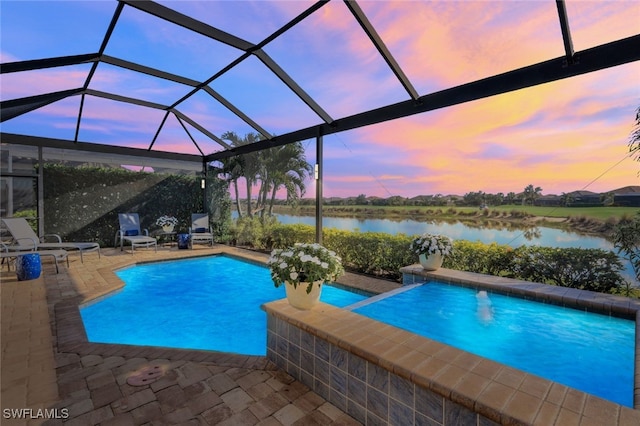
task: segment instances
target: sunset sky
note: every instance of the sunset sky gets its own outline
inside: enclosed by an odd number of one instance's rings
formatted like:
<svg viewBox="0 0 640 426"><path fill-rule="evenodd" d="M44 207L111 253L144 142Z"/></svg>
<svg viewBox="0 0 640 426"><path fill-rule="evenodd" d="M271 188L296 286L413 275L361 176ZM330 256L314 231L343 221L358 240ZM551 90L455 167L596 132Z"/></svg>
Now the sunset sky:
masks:
<svg viewBox="0 0 640 426"><path fill-rule="evenodd" d="M351 131L324 137L325 169L324 196L377 195L463 194L470 191L519 192L529 184L542 187L545 195L583 189L599 192L639 183L640 164L629 157L627 145L640 99L640 61L601 71ZM358 2L420 96L565 55L554 0L498 1L438 1L362 1ZM341 0L334 0L263 49L334 119L407 100L408 96ZM118 2L113 0L80 1L0 1L0 61L9 62L97 52ZM243 52L185 30L126 6L104 53L203 82L240 56ZM209 85L272 134L281 134L320 123L320 119L284 86L257 58L251 57ZM256 44L314 3L305 1L163 1L158 2ZM165 112L94 97L86 97L79 141L148 148ZM640 33L640 1L566 1L574 48L578 51ZM101 63L89 88L170 105L189 92L189 87L148 77ZM90 65L75 66L1 75L0 85L2 101L83 86ZM80 98L75 96L2 123L2 131L73 140ZM253 130L224 109L208 95L200 92L176 108L218 136L229 130L243 135ZM197 150L175 117L170 116L152 149L197 154ZM223 149L194 128L187 128L206 155ZM304 141L309 162L315 161L315 141ZM306 196L315 195L311 181Z"/></svg>

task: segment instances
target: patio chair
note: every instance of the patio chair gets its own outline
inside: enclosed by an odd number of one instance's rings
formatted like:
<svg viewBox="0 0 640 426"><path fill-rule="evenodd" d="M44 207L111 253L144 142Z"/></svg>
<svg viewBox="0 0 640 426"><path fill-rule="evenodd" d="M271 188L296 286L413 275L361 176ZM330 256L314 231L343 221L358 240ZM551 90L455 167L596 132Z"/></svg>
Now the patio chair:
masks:
<svg viewBox="0 0 640 426"><path fill-rule="evenodd" d="M190 230L191 249L194 243L203 244L209 244L213 247L213 236L209 222L209 215L205 213L193 213L192 216L192 222Z"/></svg>
<svg viewBox="0 0 640 426"><path fill-rule="evenodd" d="M148 229L144 229L144 235L140 226L140 222L138 213L118 213L120 229L116 232L114 246L117 246L119 240L121 250L122 252L125 241L131 244L131 252L133 253L136 247L140 248L141 247L148 248L153 246L157 253L157 240L149 235Z"/></svg>
<svg viewBox="0 0 640 426"><path fill-rule="evenodd" d="M12 244L7 245L8 251L16 251L35 250L39 251L46 250L78 250L81 258L81 262L83 262L83 253L87 251L97 251L100 259L100 244L93 242L63 242L60 236L56 234L47 234L40 238L35 233L25 218L3 218L2 222L13 238ZM57 242L47 242L45 238L54 238Z"/></svg>
<svg viewBox="0 0 640 426"><path fill-rule="evenodd" d="M36 253L43 257L51 257L55 263L56 273L59 273L59 269L58 262L66 260L67 264L67 268L69 266L68 253L66 250L39 250L17 251L10 251L9 246L4 243L0 242L2 250L0 253L0 257L3 264L6 258L7 262L7 269L10 270L10 263L12 259L15 260L23 254L27 254Z"/></svg>

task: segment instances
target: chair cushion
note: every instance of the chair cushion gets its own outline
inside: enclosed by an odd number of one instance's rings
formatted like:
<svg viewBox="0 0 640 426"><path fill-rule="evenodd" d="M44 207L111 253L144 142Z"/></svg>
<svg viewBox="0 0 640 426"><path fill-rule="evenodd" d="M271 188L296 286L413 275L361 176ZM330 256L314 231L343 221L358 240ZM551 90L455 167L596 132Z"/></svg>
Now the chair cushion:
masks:
<svg viewBox="0 0 640 426"><path fill-rule="evenodd" d="M207 231L207 229L205 227L195 228L195 233L206 233Z"/></svg>
<svg viewBox="0 0 640 426"><path fill-rule="evenodd" d="M124 234L126 236L135 236L139 235L139 231L137 230L126 230Z"/></svg>

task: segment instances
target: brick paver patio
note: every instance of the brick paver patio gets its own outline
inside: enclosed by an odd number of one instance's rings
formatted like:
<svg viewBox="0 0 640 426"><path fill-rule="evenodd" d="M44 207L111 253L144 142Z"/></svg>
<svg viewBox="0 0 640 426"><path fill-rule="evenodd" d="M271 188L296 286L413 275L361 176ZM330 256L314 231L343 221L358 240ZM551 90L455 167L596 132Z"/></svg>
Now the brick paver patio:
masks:
<svg viewBox="0 0 640 426"><path fill-rule="evenodd" d="M0 293L2 313L1 404L3 425L37 424L102 425L159 425L170 424L193 425L346 425L358 423L287 374L277 369L263 357L252 357L212 352L87 343L77 308L79 303L110 292L122 285L112 270L137 262L197 255L208 255L225 251L239 253L236 249L219 246L212 249L179 250L172 248L136 251L135 255L112 249L103 249L101 259L95 254L85 255L83 264L77 254L70 254L71 267L62 266L59 274L55 273L54 266L43 261L43 275L37 280L18 282L14 270L2 269ZM149 383L138 386L127 383L129 378L137 376L153 367L157 368ZM360 276L349 276L345 279L358 287L367 287ZM251 257L265 258L261 253L243 252ZM380 282L378 292L394 284Z"/></svg>

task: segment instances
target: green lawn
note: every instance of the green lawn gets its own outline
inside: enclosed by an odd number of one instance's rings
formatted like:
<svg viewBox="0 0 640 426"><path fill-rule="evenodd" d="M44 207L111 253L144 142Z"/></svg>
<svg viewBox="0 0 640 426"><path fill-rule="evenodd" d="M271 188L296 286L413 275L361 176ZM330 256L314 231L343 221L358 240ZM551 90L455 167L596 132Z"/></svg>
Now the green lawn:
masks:
<svg viewBox="0 0 640 426"><path fill-rule="evenodd" d="M489 210L494 210L507 212L516 211L523 211L535 216L560 218L564 218L572 216L577 217L582 216L599 220L604 221L611 217L615 218L619 218L625 215L629 216L633 216L640 210L636 207L548 207L513 205L501 205L503 206L490 207ZM471 212L480 212L477 207L449 207L445 206L441 207L405 206L373 206L354 205L350 206L324 206L325 212L333 211L344 213L350 212L356 214L359 212L363 213L377 211L387 211L391 214L396 213L396 214L424 212L428 210L435 211L441 210L445 216L450 209L460 212L468 213Z"/></svg>
<svg viewBox="0 0 640 426"><path fill-rule="evenodd" d="M633 216L640 210L636 207L549 207L506 205L492 208L498 210L511 211L515 210L520 211L525 211L536 216L557 217L583 216L600 220L605 220L611 217L619 218L625 215L629 216Z"/></svg>

